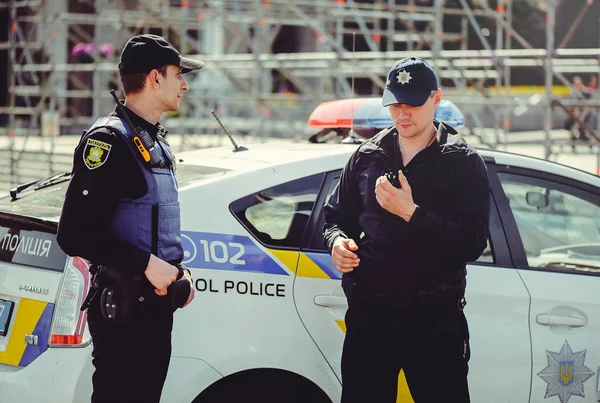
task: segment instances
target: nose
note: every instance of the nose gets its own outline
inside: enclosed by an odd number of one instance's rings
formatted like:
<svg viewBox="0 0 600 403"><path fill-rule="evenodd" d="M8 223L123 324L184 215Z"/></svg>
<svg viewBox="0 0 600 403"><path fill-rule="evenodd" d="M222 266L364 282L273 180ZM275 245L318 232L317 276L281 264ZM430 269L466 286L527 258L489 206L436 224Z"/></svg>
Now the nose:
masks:
<svg viewBox="0 0 600 403"><path fill-rule="evenodd" d="M181 86L183 92L187 92L189 90L189 86L186 80L182 76L182 82L183 80L182 86L182 88Z"/></svg>
<svg viewBox="0 0 600 403"><path fill-rule="evenodd" d="M409 117L408 108L404 105L400 105L399 108L398 119L401 120L405 119Z"/></svg>

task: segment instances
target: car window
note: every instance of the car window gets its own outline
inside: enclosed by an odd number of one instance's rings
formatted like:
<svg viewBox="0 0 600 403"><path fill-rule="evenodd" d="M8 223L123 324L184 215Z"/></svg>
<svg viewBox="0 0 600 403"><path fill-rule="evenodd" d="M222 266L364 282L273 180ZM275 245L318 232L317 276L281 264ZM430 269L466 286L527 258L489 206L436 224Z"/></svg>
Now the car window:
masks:
<svg viewBox="0 0 600 403"><path fill-rule="evenodd" d="M23 207L30 206L28 207L36 206L58 208L62 208L69 182L63 181L37 190L35 184L19 194L17 199L12 201L10 197L0 198L0 208L5 208L10 209L15 206ZM177 181L180 188L187 185L217 176L223 175L229 171L226 169L207 166L189 165L182 164L177 166L176 175Z"/></svg>
<svg viewBox="0 0 600 403"><path fill-rule="evenodd" d="M559 269L572 272L585 271L600 272L600 196L539 178L507 173L498 173L499 177L506 195L520 235L530 267Z"/></svg>
<svg viewBox="0 0 600 403"><path fill-rule="evenodd" d="M486 247L479 258L475 261L477 262L486 263L495 263L495 258L492 247L490 242L489 235L488 238L486 242Z"/></svg>
<svg viewBox="0 0 600 403"><path fill-rule="evenodd" d="M323 237L322 231L325 221L323 209L321 209L321 213L318 220L315 228L319 232L318 236L314 237L309 247L311 249L322 251L327 251L327 249ZM488 237L486 248L480 257L477 261L479 262L494 263L495 259L493 251ZM327 195L324 200L325 204L328 201L339 181L339 177L335 177L331 182L327 191Z"/></svg>
<svg viewBox="0 0 600 403"><path fill-rule="evenodd" d="M318 174L275 186L252 194L236 201L231 204L231 210L241 223L260 241L269 246L299 248L303 235L312 212L320 189L324 174Z"/></svg>

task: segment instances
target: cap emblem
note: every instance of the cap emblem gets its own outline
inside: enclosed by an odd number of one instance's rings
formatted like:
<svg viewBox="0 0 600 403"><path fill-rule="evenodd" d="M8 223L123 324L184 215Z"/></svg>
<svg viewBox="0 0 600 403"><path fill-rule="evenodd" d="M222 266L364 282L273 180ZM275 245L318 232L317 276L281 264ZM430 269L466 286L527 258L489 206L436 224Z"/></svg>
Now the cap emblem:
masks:
<svg viewBox="0 0 600 403"><path fill-rule="evenodd" d="M412 78L410 74L410 72L407 72L403 70L399 72L397 77L398 81L398 83L400 83L403 85L409 83Z"/></svg>

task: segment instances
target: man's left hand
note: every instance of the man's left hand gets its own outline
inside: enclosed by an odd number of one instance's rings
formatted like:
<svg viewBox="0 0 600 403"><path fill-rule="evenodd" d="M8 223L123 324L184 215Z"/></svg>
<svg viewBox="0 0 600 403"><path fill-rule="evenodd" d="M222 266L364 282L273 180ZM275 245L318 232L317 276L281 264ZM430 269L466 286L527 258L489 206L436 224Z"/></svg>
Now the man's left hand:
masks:
<svg viewBox="0 0 600 403"><path fill-rule="evenodd" d="M399 189L393 186L385 176L381 176L377 179L375 189L376 198L380 206L387 211L402 218L407 222L410 220L417 206L413 201L411 188L407 180L402 171L398 171L398 178L401 186Z"/></svg>
<svg viewBox="0 0 600 403"><path fill-rule="evenodd" d="M195 291L193 281L188 271L186 270L184 270L184 277L189 281L190 285L190 293L186 302L182 307L183 308L185 307L194 299L195 295Z"/></svg>

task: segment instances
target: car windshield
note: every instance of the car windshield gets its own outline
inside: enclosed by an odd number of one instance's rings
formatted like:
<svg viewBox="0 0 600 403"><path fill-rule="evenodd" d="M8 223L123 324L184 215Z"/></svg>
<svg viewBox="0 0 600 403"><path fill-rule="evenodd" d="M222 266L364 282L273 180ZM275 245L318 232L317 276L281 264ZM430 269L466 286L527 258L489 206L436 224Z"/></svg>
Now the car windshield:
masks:
<svg viewBox="0 0 600 403"><path fill-rule="evenodd" d="M0 199L0 211L33 216L58 216L62 207L69 182L63 181L55 184L42 187L38 189L32 188L22 191L16 200L12 200L10 195ZM228 170L209 166L189 165L181 164L177 166L176 177L178 182L179 188L217 176L225 174Z"/></svg>

